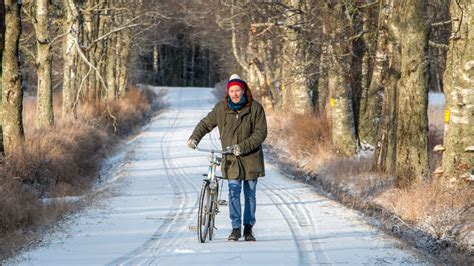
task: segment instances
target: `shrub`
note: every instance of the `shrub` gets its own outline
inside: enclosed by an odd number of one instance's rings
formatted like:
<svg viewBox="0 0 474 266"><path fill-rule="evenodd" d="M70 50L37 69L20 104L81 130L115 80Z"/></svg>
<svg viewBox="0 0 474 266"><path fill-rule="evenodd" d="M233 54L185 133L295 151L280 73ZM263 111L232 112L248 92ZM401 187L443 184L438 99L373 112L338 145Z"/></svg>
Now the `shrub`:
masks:
<svg viewBox="0 0 474 266"><path fill-rule="evenodd" d="M84 194L91 187L92 181L96 180L101 163L107 152L117 140L131 134L135 128L144 123L152 111L162 106L160 101L154 102L156 95L148 89L142 90L132 88L125 99L108 102L85 103L77 110L77 119L70 121L63 121L59 115L60 105L55 103L56 120L54 127L49 129L35 129L35 99L30 97L25 100L25 140L23 145L15 150L5 158L0 158L0 242L5 244L0 245L0 260L9 256L17 249L28 241L29 236L21 232L51 223L72 209L73 205L65 203L57 203L43 204L42 199L52 197L74 196ZM54 102L60 102L59 94Z"/></svg>

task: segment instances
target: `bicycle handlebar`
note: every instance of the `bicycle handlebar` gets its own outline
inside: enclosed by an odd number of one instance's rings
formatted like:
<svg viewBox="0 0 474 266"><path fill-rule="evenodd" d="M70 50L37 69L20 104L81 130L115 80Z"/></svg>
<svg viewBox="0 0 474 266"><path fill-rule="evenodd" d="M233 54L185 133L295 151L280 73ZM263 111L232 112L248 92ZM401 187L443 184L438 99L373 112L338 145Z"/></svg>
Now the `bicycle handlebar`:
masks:
<svg viewBox="0 0 474 266"><path fill-rule="evenodd" d="M203 152L207 152L223 154L232 154L232 147L230 146L225 150L209 149L204 149L197 147L196 146L196 150Z"/></svg>

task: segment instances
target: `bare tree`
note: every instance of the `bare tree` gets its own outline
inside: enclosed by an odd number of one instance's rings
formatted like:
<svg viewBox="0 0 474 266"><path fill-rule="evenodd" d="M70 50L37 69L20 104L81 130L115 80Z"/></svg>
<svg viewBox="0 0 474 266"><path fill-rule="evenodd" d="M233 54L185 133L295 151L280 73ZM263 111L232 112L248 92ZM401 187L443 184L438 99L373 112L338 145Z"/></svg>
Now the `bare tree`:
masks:
<svg viewBox="0 0 474 266"><path fill-rule="evenodd" d="M74 105L77 91L75 81L77 77L77 68L78 54L76 46L79 36L79 14L76 5L73 0L63 0L64 7L66 12L66 21L64 26L66 34L64 46L64 70L63 85L62 114L63 118L70 119L74 117L75 115Z"/></svg>
<svg viewBox="0 0 474 266"><path fill-rule="evenodd" d="M303 13L304 5L302 0L287 0L283 2L288 6L284 12L284 22L285 26L283 29L284 32L282 56L284 61L283 72L284 87L283 96L283 109L297 113L304 114L308 114L312 112L313 108L310 93L306 57L307 43L303 34L304 20L305 19Z"/></svg>
<svg viewBox="0 0 474 266"><path fill-rule="evenodd" d="M117 62L116 53L116 44L118 43L116 33L107 39L105 47L106 51L105 56L106 56L105 65L106 63L105 76L107 84L107 90L106 94L108 100L113 100L117 97L116 84L116 60ZM114 28L116 24L116 17L111 9L116 6L116 0L108 1L107 11L105 15L107 19L105 25L106 32L110 32Z"/></svg>
<svg viewBox="0 0 474 266"><path fill-rule="evenodd" d="M391 174L395 173L396 167L396 149L397 141L396 137L397 127L397 83L400 77L401 58L400 43L400 37L401 27L399 21L400 17L396 10L396 0L384 0L380 2L379 19L381 23L379 30L379 36L386 36L384 41L379 40L378 45L383 55L377 60L382 60L386 56L386 62L381 64L385 65L384 70L380 70L380 83L384 89L383 93L382 114L377 133L377 146L375 152L374 169ZM378 71L379 67L377 63L374 68L374 71ZM377 78L375 74L372 79L374 84Z"/></svg>
<svg viewBox="0 0 474 266"><path fill-rule="evenodd" d="M362 60L361 79L361 91L358 126L358 135L361 143L366 143L372 145L376 145L378 127L381 116L383 87L382 80L382 75L387 69L387 52L386 48L387 36L387 24L388 14L382 11L386 11L382 6L384 1L380 1L379 6L380 13L378 17L378 22L376 34L376 42L374 59L372 65L370 62L372 43L370 23L370 10L362 10L362 29L361 33L363 37L364 48ZM367 1L370 5L375 6L372 1Z"/></svg>
<svg viewBox="0 0 474 266"><path fill-rule="evenodd" d="M54 122L53 106L52 87L52 59L50 38L49 29L48 6L49 0L36 0L36 21L33 23L37 41L37 52L36 61L38 81L37 90L37 126L41 128L44 127L51 127Z"/></svg>
<svg viewBox="0 0 474 266"><path fill-rule="evenodd" d="M331 25L331 36L327 47L330 58L330 63L328 67L328 85L330 96L330 101L331 109L329 114L332 124L332 140L339 154L346 156L354 154L357 149L357 145L355 133L354 116L352 108L351 84L348 76L350 72L350 56L348 44L345 40L349 35L348 29L345 25L344 16L345 5L341 3L335 4L327 4L326 9L328 16L329 25Z"/></svg>
<svg viewBox="0 0 474 266"><path fill-rule="evenodd" d="M452 34L450 39L446 70L444 76L444 87L446 99L445 128L444 144L445 150L443 154L443 166L445 183L450 184L462 184L461 176L468 176L472 174L473 160L472 150L474 143L474 79L473 75L474 69L474 39L472 34L474 25L474 5L472 1L462 0L451 1L450 10L452 21Z"/></svg>
<svg viewBox="0 0 474 266"><path fill-rule="evenodd" d="M4 2L0 0L0 30L1 34L0 41L0 153L4 153L3 138L3 134L2 127L3 123L2 108L2 82L3 84L2 77L3 71L2 62L4 45L5 23L5 15Z"/></svg>
<svg viewBox="0 0 474 266"><path fill-rule="evenodd" d="M397 173L397 181L399 185L412 182L415 178L424 179L428 177L428 121L427 114L428 92L428 53L427 55L429 27L426 10L427 2L423 1L406 0L401 2L398 11L401 17L401 25L403 32L399 32L401 39L401 75L397 85L398 89L397 102L397 151L396 155Z"/></svg>
<svg viewBox="0 0 474 266"><path fill-rule="evenodd" d="M5 0L5 35L2 65L2 95L3 141L5 152L8 156L16 146L20 145L24 138L23 124L22 119L22 111L23 91L21 85L21 81L18 52L19 44L19 40L21 29L21 19L20 15L21 3L15 0Z"/></svg>

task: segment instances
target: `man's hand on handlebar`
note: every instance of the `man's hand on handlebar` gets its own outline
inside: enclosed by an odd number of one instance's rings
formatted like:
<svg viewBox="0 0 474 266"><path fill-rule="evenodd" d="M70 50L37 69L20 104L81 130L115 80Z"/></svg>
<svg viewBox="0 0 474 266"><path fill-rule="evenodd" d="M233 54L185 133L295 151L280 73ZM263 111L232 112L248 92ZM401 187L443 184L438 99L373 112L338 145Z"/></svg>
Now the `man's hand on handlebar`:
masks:
<svg viewBox="0 0 474 266"><path fill-rule="evenodd" d="M232 153L236 156L240 156L242 154L241 149L239 145L235 144L236 145L232 145Z"/></svg>
<svg viewBox="0 0 474 266"><path fill-rule="evenodd" d="M197 140L193 139L189 139L187 142L187 146L192 149L196 149L197 148L197 144L198 144Z"/></svg>

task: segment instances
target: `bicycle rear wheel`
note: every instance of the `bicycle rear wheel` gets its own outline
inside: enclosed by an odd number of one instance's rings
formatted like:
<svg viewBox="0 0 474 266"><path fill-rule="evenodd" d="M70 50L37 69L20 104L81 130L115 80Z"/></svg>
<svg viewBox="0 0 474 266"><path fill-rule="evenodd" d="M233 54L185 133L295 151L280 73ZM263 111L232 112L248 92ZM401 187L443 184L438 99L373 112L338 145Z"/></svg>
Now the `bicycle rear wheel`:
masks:
<svg viewBox="0 0 474 266"><path fill-rule="evenodd" d="M212 205L211 190L209 187L209 182L205 181L204 180L201 190L199 201L198 217L197 226L197 230L198 238L199 242L204 243L206 239L209 232L210 217L210 213Z"/></svg>
<svg viewBox="0 0 474 266"><path fill-rule="evenodd" d="M210 207L211 212L209 215L209 221L210 219L209 226L209 240L211 241L213 237L215 222L215 215L217 214L218 208L218 203L219 187L219 183L220 182L216 181L216 186L215 190L212 191L211 196L211 209Z"/></svg>

